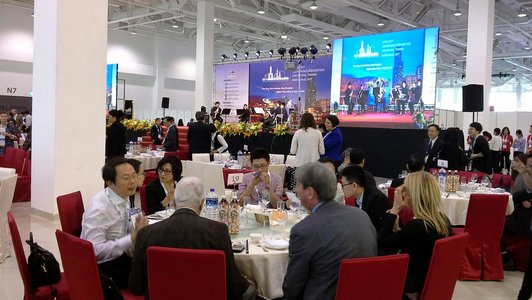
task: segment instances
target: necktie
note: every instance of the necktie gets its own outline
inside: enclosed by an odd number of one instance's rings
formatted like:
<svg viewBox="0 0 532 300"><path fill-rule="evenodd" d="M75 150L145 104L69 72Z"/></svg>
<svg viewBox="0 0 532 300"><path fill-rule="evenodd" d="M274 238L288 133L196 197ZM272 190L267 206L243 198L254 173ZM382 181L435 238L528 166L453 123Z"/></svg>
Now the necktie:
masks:
<svg viewBox="0 0 532 300"><path fill-rule="evenodd" d="M431 151L432 147L432 143L433 143L431 139L429 142L427 154L429 154Z"/></svg>

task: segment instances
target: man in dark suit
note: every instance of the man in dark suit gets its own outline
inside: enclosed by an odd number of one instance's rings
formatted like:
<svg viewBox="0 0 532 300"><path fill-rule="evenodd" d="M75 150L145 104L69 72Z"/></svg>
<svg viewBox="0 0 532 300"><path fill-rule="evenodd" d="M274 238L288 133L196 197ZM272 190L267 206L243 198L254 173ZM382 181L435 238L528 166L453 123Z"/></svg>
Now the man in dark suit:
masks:
<svg viewBox="0 0 532 300"><path fill-rule="evenodd" d="M472 122L468 130L468 134L472 141L472 145L470 149L471 168L474 171L482 172L488 174L492 174L492 164L491 153L488 142L486 140L481 134L482 132L482 125L477 122Z"/></svg>
<svg viewBox="0 0 532 300"><path fill-rule="evenodd" d="M364 168L365 162L365 154L363 150L359 148L352 148L349 154L350 165L358 166L362 168ZM373 175L368 171L364 169L365 178L366 180L366 184L369 186L376 186L376 182Z"/></svg>
<svg viewBox="0 0 532 300"><path fill-rule="evenodd" d="M161 145L162 143L162 133L161 120L160 118L156 118L155 120L155 124L151 127L150 131L150 135L154 145Z"/></svg>
<svg viewBox="0 0 532 300"><path fill-rule="evenodd" d="M426 142L425 151L424 150L425 156L425 170L429 170L432 168L437 168L437 164L438 156L442 146L443 142L439 137L440 128L437 124L432 124L428 126L428 130L427 132L429 140Z"/></svg>
<svg viewBox="0 0 532 300"><path fill-rule="evenodd" d="M126 152L126 130L125 126L121 122L124 113L120 110L110 110L108 116L109 124L106 129L106 138L105 151L106 159L109 160L110 158L122 156L123 157Z"/></svg>
<svg viewBox="0 0 532 300"><path fill-rule="evenodd" d="M421 171L424 170L424 159L423 155L419 154L415 153L417 154L412 154L409 158L406 164L406 168L409 174L410 173ZM391 184L390 187L392 188L396 188L404 184L404 177L401 178L397 178L393 179Z"/></svg>
<svg viewBox="0 0 532 300"><path fill-rule="evenodd" d="M334 299L337 285L340 264L343 259L377 256L376 232L366 213L355 208L339 204L334 201L337 184L335 174L320 162L304 164L296 170L296 177L297 181L295 190L302 204L311 214L293 227L290 234L289 261L283 284L283 291L285 299Z"/></svg>
<svg viewBox="0 0 532 300"><path fill-rule="evenodd" d="M211 145L211 134L213 127L209 125L204 123L205 116L204 112L198 111L195 115L197 122L190 124L187 134L187 139L189 146L189 159L192 160L192 154L197 153L210 153Z"/></svg>
<svg viewBox="0 0 532 300"><path fill-rule="evenodd" d="M341 172L340 177L345 197L356 197L355 205L360 208L368 214L377 231L379 231L382 224L382 220L386 213L391 207L391 205L386 195L377 189L375 186L367 185L363 169L358 166L348 166Z"/></svg>
<svg viewBox="0 0 532 300"><path fill-rule="evenodd" d="M176 212L167 219L144 228L138 232L135 245L131 271L129 281L129 290L136 295L146 295L148 291L147 257L146 257L147 249L152 246L158 246L178 248L220 250L225 252L227 299L255 299L255 290L240 273L236 266L227 226L222 223L204 218L200 216L204 203L204 188L200 179L193 177L186 177L179 181L176 187Z"/></svg>
<svg viewBox="0 0 532 300"><path fill-rule="evenodd" d="M165 120L164 124L168 129L163 143L165 151L170 152L174 152L178 150L178 132L176 127L174 118L170 116L166 116L164 120Z"/></svg>

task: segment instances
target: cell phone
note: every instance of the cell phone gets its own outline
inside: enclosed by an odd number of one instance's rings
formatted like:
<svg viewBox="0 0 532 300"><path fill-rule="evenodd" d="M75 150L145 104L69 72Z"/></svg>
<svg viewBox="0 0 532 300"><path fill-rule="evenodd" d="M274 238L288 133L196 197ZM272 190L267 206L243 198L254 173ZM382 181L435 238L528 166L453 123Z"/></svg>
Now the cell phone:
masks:
<svg viewBox="0 0 532 300"><path fill-rule="evenodd" d="M262 172L255 172L253 176L255 177L253 178L257 178L256 179L260 177L261 173Z"/></svg>

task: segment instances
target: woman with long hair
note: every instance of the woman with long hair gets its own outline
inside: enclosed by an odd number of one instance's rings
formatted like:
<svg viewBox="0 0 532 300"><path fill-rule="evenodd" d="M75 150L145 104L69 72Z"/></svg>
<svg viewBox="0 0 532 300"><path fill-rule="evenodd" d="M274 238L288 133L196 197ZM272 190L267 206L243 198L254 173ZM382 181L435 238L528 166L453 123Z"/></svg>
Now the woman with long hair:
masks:
<svg viewBox="0 0 532 300"><path fill-rule="evenodd" d="M417 299L423 287L431 258L435 241L441 238L448 237L451 233L449 220L440 210L440 204L441 198L439 188L435 178L430 173L422 171L407 174L404 184L395 190L393 208L384 216L382 225L378 235L378 247L384 250L397 249L410 255L406 281L404 291L405 299ZM402 228L399 227L398 215L404 206L411 208L415 217Z"/></svg>
<svg viewBox="0 0 532 300"><path fill-rule="evenodd" d="M314 117L312 114L307 112L301 116L299 128L294 134L291 145L290 153L296 156L296 160L295 167L298 167L306 163L317 161L325 152L324 144L321 133L316 128Z"/></svg>
<svg viewBox="0 0 532 300"><path fill-rule="evenodd" d="M11 121L9 119L8 113L2 112L0 115L0 156L4 156L6 147L14 147L14 141L18 139L18 129L15 124Z"/></svg>
<svg viewBox="0 0 532 300"><path fill-rule="evenodd" d="M501 154L500 163L500 168L501 170L506 169L509 173L510 169L510 152L512 148L513 142L513 138L510 133L510 131L508 127L504 127L502 130L501 138L502 138Z"/></svg>

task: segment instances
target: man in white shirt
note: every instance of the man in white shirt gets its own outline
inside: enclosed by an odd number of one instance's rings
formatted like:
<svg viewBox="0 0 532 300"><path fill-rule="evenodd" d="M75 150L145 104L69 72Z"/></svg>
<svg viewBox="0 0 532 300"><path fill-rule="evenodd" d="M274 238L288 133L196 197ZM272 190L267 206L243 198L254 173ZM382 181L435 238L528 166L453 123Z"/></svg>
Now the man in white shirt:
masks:
<svg viewBox="0 0 532 300"><path fill-rule="evenodd" d="M103 274L113 279L118 288L123 289L127 287L131 263L131 259L129 255L132 251L138 230L147 225L147 219L141 214L136 218L134 228L130 218L129 196L135 194L137 186L137 179L138 175L129 161L121 157L108 161L102 169L102 176L108 187L93 197L83 216L81 238L90 241L93 245L99 270Z"/></svg>
<svg viewBox="0 0 532 300"><path fill-rule="evenodd" d="M501 129L499 128L495 128L493 132L493 135L491 140L489 143L492 158L492 162L493 168L494 173L501 173L501 170L499 165L502 143L502 139L500 135L501 133Z"/></svg>

